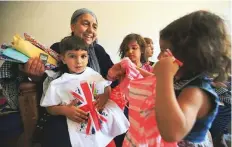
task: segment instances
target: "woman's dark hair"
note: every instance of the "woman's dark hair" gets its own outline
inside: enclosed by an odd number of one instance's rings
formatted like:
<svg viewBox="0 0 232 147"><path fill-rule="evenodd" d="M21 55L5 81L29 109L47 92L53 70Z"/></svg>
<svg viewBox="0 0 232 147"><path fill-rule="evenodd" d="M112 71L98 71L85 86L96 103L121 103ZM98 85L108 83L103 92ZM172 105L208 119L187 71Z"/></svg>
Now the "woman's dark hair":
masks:
<svg viewBox="0 0 232 147"><path fill-rule="evenodd" d="M180 18L174 21L160 31L160 39L170 44L170 49L175 57L185 64L179 69L186 75L192 74L207 73L210 77L212 74L216 81L224 81L231 72L230 70L231 62L230 53L231 43L228 35L226 31L225 26L223 19L216 15L212 13L205 11L196 11Z"/></svg>
<svg viewBox="0 0 232 147"><path fill-rule="evenodd" d="M128 49L128 44L132 41L137 41L137 42L140 47L141 55L141 59L139 60L143 63L147 62L146 61L145 54L146 47L146 43L144 39L141 35L132 33L132 34L127 35L123 40L120 46L119 53L121 59L124 58Z"/></svg>
<svg viewBox="0 0 232 147"><path fill-rule="evenodd" d="M79 37L75 36L68 36L64 38L63 38L60 43L59 45L60 49L60 54L64 55L67 51L72 50L84 50L88 52L89 45L87 45L83 39ZM62 61L59 63L59 67L58 70L61 71L61 74L65 73L69 71L67 66L65 63L64 65Z"/></svg>

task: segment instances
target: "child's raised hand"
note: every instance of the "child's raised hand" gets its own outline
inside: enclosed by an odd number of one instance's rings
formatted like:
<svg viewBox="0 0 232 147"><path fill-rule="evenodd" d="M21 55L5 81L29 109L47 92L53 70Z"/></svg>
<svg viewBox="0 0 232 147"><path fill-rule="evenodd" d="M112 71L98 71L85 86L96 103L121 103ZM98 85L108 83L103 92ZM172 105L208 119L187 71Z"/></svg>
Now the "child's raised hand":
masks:
<svg viewBox="0 0 232 147"><path fill-rule="evenodd" d="M179 68L180 67L176 64L172 62L174 61L172 57L167 57L165 58L164 58L157 62L154 68L154 73L156 76L157 77L164 76L165 74L165 77L168 73L169 76L175 77L174 76L178 70Z"/></svg>
<svg viewBox="0 0 232 147"><path fill-rule="evenodd" d="M88 113L87 113L75 106L74 107L74 103L72 103L68 105L67 106L65 110L65 116L69 118L71 120L78 123L84 122L88 120Z"/></svg>
<svg viewBox="0 0 232 147"><path fill-rule="evenodd" d="M167 49L159 59L159 61L155 64L154 69L154 74L158 77L166 75L164 76L168 75L167 74L173 77L174 77L174 76L178 70L180 65L181 67L183 64L173 56L169 49Z"/></svg>

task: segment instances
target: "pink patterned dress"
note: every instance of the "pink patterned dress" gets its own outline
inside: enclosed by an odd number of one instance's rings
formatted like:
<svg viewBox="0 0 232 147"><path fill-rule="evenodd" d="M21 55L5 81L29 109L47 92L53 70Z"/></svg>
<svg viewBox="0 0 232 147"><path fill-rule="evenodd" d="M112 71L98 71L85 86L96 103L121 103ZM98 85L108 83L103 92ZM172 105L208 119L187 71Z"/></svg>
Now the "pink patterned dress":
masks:
<svg viewBox="0 0 232 147"><path fill-rule="evenodd" d="M128 101L125 96L125 94L121 92L121 89L119 84L117 87L116 85L116 87L112 89L110 99L117 103L119 107L123 110L125 107ZM151 67L148 63L144 63L146 64L143 64L141 68L149 72L152 72L153 70L152 65Z"/></svg>
<svg viewBox="0 0 232 147"><path fill-rule="evenodd" d="M161 136L157 127L156 119L154 110L155 104L155 99L156 90L155 92L156 82L156 77L152 76L144 78L136 69L134 64L127 58L126 58L121 61L121 65L126 71L126 76L123 81L121 81L120 85L120 89L125 95L125 96L129 102L129 116L130 126L128 132L127 132L123 143L123 147L177 147L177 143L168 143L162 140Z"/></svg>

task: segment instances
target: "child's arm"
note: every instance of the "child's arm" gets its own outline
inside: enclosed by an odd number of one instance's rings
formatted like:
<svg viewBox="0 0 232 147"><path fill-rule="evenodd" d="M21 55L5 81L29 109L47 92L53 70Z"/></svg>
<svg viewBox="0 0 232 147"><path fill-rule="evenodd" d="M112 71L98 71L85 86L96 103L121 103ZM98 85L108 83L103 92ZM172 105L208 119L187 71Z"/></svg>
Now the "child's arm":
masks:
<svg viewBox="0 0 232 147"><path fill-rule="evenodd" d="M61 105L63 106L51 106L46 108L48 112L52 115L63 115L67 117L71 120L77 122L77 123L84 122L88 119L88 113L85 112L78 108L74 106L73 107L73 102L72 104L65 106Z"/></svg>
<svg viewBox="0 0 232 147"><path fill-rule="evenodd" d="M108 70L107 79L111 81L113 81L123 79L123 78L125 74L125 70L122 68L120 63L117 63L115 64Z"/></svg>
<svg viewBox="0 0 232 147"><path fill-rule="evenodd" d="M197 118L201 118L207 115L211 108L211 104L207 94L198 88L187 88L182 91L180 95L176 98L174 90L174 76L178 69L178 65L173 63L173 58L167 58L158 62L155 67L155 74L157 79L156 92L156 105L155 110L157 122L158 127L160 132L163 139L169 142L180 141L189 133L193 126Z"/></svg>
<svg viewBox="0 0 232 147"><path fill-rule="evenodd" d="M108 80L113 81L117 79L121 81L125 76L126 72L125 74L125 69L121 67L121 65L122 64L118 63L116 64L109 69L107 77ZM154 75L154 74L143 69L138 67L135 68L140 72L143 77L151 76Z"/></svg>
<svg viewBox="0 0 232 147"><path fill-rule="evenodd" d="M108 100L110 96L111 91L111 87L110 86L106 86L108 87L105 87L104 92L103 94L100 94L96 96L96 100L97 98L96 102L96 106L98 110L100 110L104 109L104 107Z"/></svg>
<svg viewBox="0 0 232 147"><path fill-rule="evenodd" d="M143 69L138 67L135 68L140 72L140 74L144 77L150 76L154 75L154 74Z"/></svg>

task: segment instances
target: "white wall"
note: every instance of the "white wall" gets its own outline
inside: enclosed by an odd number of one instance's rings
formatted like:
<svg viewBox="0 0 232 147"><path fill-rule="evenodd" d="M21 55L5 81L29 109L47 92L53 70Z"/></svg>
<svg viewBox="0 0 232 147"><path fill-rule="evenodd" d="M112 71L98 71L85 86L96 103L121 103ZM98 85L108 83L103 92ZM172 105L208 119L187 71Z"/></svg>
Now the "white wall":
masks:
<svg viewBox="0 0 232 147"><path fill-rule="evenodd" d="M231 21L231 5L229 0L174 0L158 0L154 1L129 1L125 2L121 1L112 2L114 1L72 2L0 2L0 44L5 42L10 43L14 34L18 33L22 36L25 31L33 36L38 40L48 46L55 42L59 41L70 33L70 19L72 14L76 9L85 7L90 9L97 14L99 25L98 33L99 39L99 43L104 47L111 57L114 62L119 61L118 53L118 49L123 38L125 36L129 33L138 33L144 36L151 37L155 43L155 53L152 60L156 60L156 57L159 52L158 38L159 30L172 21L185 14L200 9L209 10L220 15L225 19L230 27Z"/></svg>

